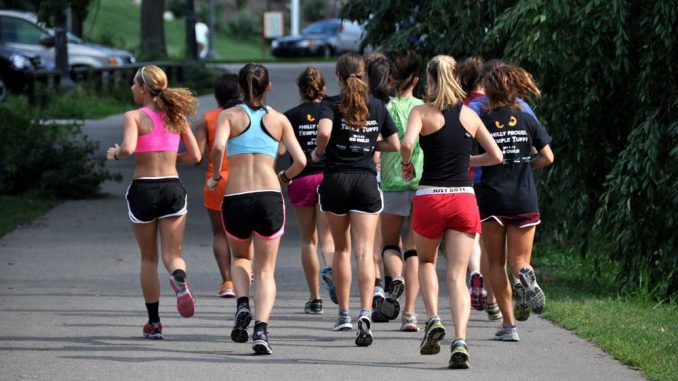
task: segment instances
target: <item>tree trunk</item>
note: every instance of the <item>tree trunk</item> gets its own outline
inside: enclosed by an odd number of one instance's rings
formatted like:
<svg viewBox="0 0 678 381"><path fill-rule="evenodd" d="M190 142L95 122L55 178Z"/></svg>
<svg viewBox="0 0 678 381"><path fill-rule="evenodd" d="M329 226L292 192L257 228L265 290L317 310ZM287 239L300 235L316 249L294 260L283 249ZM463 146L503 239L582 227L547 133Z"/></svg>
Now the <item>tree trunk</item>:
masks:
<svg viewBox="0 0 678 381"><path fill-rule="evenodd" d="M142 0L141 7L141 21L140 50L140 58L144 60L157 59L163 59L167 57L166 49L164 23L163 15L165 8L165 0Z"/></svg>
<svg viewBox="0 0 678 381"><path fill-rule="evenodd" d="M195 9L193 0L186 0L186 4L185 25L186 31L185 35L186 39L186 59L193 61L197 59L198 57L195 28Z"/></svg>

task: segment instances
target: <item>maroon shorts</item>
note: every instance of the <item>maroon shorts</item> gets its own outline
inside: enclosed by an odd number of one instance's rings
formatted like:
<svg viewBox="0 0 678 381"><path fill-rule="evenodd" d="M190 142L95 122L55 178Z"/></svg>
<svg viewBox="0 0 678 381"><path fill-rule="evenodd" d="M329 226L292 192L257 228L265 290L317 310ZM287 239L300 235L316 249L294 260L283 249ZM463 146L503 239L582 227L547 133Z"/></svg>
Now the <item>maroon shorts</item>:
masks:
<svg viewBox="0 0 678 381"><path fill-rule="evenodd" d="M293 182L288 187L288 195L292 206L297 207L308 207L317 205L318 201L318 196L317 189L323 179L323 172L318 172L320 173L311 174L298 178L294 178Z"/></svg>
<svg viewBox="0 0 678 381"><path fill-rule="evenodd" d="M541 221L539 212L533 212L531 213L527 213L512 215L488 215L482 217L482 222L486 222L492 220L496 221L498 223L502 226L509 225L513 225L522 228L539 225Z"/></svg>
<svg viewBox="0 0 678 381"><path fill-rule="evenodd" d="M413 200L413 208L412 223L413 229L416 233L429 239L439 239L446 230L454 230L473 234L481 232L481 226L476 198L472 187L446 188L439 188L419 189Z"/></svg>

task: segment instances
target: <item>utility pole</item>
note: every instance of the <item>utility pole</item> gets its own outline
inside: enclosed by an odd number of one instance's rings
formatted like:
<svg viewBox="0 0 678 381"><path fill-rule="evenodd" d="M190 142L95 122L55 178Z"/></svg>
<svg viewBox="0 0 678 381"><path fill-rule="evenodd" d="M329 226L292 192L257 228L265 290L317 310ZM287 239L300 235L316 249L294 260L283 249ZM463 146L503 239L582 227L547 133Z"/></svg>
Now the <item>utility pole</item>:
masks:
<svg viewBox="0 0 678 381"><path fill-rule="evenodd" d="M294 35L298 35L299 33L299 13L300 4L299 0L291 0L290 7L291 29L291 34Z"/></svg>
<svg viewBox="0 0 678 381"><path fill-rule="evenodd" d="M208 51L206 57L207 59L214 59L218 57L214 48L215 36L215 13L214 0L209 0L209 28L208 47Z"/></svg>
<svg viewBox="0 0 678 381"><path fill-rule="evenodd" d="M67 16L64 9L56 14L55 26L54 30L55 30L54 42L55 46L55 62L57 71L60 73L60 81L61 87L70 88L74 86L74 84L70 77L68 54L68 44L66 32L67 32Z"/></svg>
<svg viewBox="0 0 678 381"><path fill-rule="evenodd" d="M186 51L185 55L188 60L193 61L197 60L198 56L196 39L195 28L195 19L194 0L186 0L186 12L185 16L186 28Z"/></svg>

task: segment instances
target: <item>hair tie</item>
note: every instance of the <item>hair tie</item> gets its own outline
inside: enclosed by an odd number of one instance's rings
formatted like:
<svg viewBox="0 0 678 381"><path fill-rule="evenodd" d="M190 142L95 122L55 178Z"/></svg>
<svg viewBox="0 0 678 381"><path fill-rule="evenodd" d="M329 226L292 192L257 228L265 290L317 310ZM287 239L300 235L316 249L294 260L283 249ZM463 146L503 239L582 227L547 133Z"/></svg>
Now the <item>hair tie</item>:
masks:
<svg viewBox="0 0 678 381"><path fill-rule="evenodd" d="M352 78L356 78L356 75L352 73L351 75L350 73L350 77Z"/></svg>

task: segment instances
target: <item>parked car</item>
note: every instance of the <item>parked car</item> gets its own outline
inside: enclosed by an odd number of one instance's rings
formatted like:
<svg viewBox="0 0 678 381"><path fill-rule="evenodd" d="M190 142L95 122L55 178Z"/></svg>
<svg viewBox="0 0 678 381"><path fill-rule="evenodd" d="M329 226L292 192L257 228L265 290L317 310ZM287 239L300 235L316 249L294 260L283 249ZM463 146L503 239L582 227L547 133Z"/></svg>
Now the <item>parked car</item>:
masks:
<svg viewBox="0 0 678 381"><path fill-rule="evenodd" d="M46 61L55 61L55 55L54 40L55 32L38 21L34 14L23 12L4 10L0 10L0 41L3 45L41 56ZM130 52L99 45L91 44L84 41L71 33L67 33L69 64L71 68L86 67L96 68L128 64L136 62L135 58Z"/></svg>
<svg viewBox="0 0 678 381"><path fill-rule="evenodd" d="M38 54L24 52L10 47L4 46L0 44L0 100L3 99L8 91L18 92L22 91L30 80L30 77L40 70L49 69L52 64L46 63Z"/></svg>
<svg viewBox="0 0 678 381"><path fill-rule="evenodd" d="M327 57L345 52L359 52L365 29L360 24L348 20L332 19L312 23L302 31L300 35L293 35L280 37L272 41L271 48L271 54L277 57L290 56L323 56Z"/></svg>

